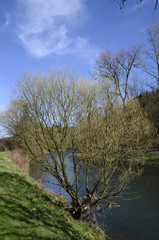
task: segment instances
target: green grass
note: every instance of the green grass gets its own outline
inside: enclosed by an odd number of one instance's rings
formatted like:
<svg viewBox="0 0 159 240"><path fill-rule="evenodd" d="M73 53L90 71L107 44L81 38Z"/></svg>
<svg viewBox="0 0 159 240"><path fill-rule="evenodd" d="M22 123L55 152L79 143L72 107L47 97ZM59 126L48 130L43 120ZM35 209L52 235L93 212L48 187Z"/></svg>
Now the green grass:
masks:
<svg viewBox="0 0 159 240"><path fill-rule="evenodd" d="M159 164L159 156L144 156L146 157L141 157L141 160L144 160L146 162L152 162L157 163L158 162Z"/></svg>
<svg viewBox="0 0 159 240"><path fill-rule="evenodd" d="M16 240L18 239L27 240L31 239L36 240L51 240L56 239L61 240L78 239L97 240L102 239L102 231L98 229L95 233L85 222L75 220L71 217L69 213L64 210L64 203L60 197L54 196L49 192L44 189L31 178L24 173L9 157L10 153L4 153L0 152L0 240Z"/></svg>

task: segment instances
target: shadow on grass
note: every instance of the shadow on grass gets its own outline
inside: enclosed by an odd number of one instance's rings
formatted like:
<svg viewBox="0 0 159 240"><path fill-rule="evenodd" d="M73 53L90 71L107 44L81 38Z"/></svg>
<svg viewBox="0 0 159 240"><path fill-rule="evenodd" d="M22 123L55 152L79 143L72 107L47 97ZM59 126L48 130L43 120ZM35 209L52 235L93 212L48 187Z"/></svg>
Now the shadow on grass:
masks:
<svg viewBox="0 0 159 240"><path fill-rule="evenodd" d="M32 184L17 174L11 174L3 171L0 175L0 193L1 191L0 200L0 239L14 239L35 239L33 240L46 239L82 239L77 232L67 220L67 217L63 215L60 210L59 203L55 201L50 197L43 193L43 190L36 185Z"/></svg>

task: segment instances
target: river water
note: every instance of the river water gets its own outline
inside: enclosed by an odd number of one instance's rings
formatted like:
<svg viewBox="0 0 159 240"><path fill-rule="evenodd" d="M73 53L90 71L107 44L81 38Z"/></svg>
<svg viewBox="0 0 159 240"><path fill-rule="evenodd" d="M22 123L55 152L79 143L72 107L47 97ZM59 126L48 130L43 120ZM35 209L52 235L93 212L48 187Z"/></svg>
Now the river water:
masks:
<svg viewBox="0 0 159 240"><path fill-rule="evenodd" d="M123 193L117 200L117 203L121 206L110 210L106 210L100 213L97 217L97 222L112 240L159 240L159 166L145 166L144 172L141 176L130 183L127 188ZM42 172L36 167L32 166L30 173L33 177L39 181L43 182L45 188L51 191L56 194L60 193L64 195L67 200L70 201L70 199L66 192L61 188L55 185L46 182L48 181L51 182L56 182L51 175ZM71 169L72 164L71 158L67 158L67 162L68 170ZM96 170L95 171L90 174L94 175ZM81 188L81 193L85 190ZM71 179L71 170L69 172Z"/></svg>

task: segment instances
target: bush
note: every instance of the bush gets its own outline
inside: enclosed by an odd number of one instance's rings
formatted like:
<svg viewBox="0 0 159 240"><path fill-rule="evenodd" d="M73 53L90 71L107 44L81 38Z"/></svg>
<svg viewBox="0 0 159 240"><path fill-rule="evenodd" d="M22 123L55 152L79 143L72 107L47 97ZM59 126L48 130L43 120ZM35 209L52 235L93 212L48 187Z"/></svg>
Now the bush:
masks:
<svg viewBox="0 0 159 240"><path fill-rule="evenodd" d="M21 151L23 150L18 149L17 148L11 156L11 159L23 170L28 173L29 173L30 161L29 157L25 154Z"/></svg>

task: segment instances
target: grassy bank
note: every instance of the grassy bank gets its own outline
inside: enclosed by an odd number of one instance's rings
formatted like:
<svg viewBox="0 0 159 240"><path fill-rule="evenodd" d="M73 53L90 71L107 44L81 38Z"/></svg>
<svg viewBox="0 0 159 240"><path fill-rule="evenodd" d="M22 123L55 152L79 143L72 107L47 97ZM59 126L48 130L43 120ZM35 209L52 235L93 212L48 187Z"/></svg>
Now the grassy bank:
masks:
<svg viewBox="0 0 159 240"><path fill-rule="evenodd" d="M146 157L142 157L141 160L144 160L146 165L154 165L152 164L157 165L159 165L159 156L144 156Z"/></svg>
<svg viewBox="0 0 159 240"><path fill-rule="evenodd" d="M159 150L146 150L148 151L144 154L146 155L139 158L140 161L144 161L146 163L144 164L148 166L151 165L149 166L154 165L159 165Z"/></svg>
<svg viewBox="0 0 159 240"><path fill-rule="evenodd" d="M98 229L96 233L92 231L85 222L73 220L69 213L64 210L64 203L60 197L54 196L49 192L45 190L32 179L25 174L10 158L8 153L2 153L1 151L0 156L0 240L13 240L18 239L27 240L31 239L36 240L51 240L56 239L60 240L72 239L76 240L77 239L97 240L102 239L101 235L102 231Z"/></svg>

